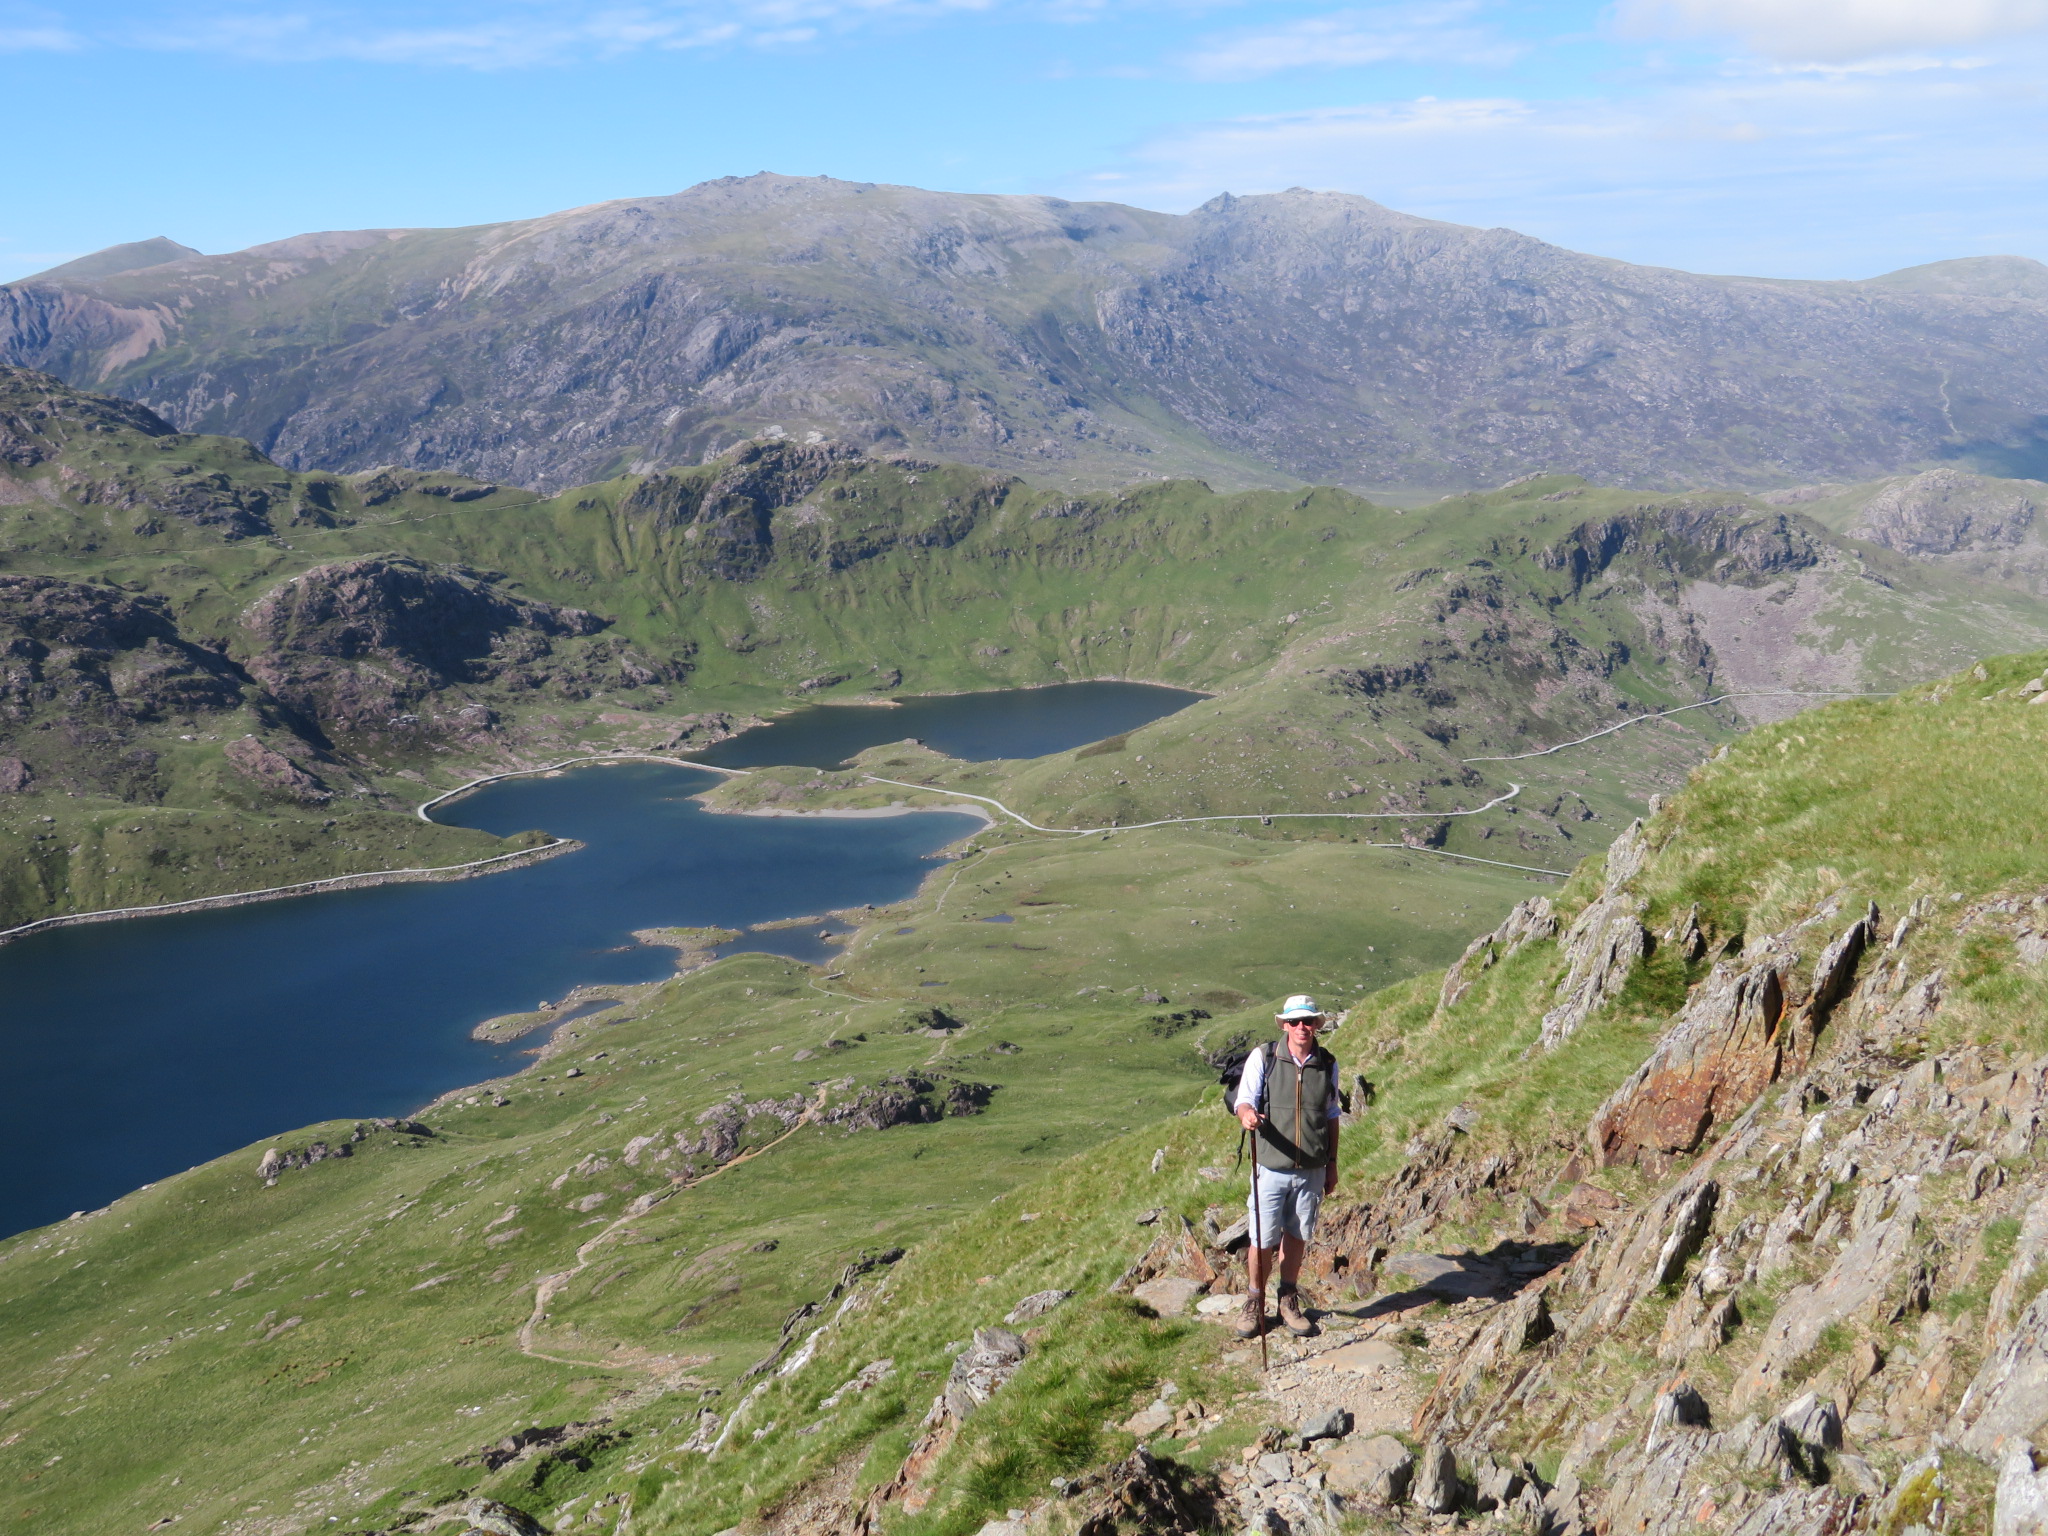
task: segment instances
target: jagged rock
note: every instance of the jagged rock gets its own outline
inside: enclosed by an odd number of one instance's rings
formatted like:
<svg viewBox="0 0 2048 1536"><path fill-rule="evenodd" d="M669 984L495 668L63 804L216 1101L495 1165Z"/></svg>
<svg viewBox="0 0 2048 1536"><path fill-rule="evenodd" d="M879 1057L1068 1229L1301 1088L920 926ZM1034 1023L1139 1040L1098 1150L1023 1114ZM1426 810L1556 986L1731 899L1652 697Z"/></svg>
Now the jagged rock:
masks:
<svg viewBox="0 0 2048 1536"><path fill-rule="evenodd" d="M1707 939L1700 923L1700 903L1694 902L1684 917L1672 923L1660 937L1660 943L1666 945L1687 964L1695 963L1706 955Z"/></svg>
<svg viewBox="0 0 2048 1536"><path fill-rule="evenodd" d="M1617 994L1638 962L1647 955L1654 940L1639 918L1643 900L1629 892L1611 889L1586 907L1566 932L1559 947L1568 969L1556 989L1554 1006L1542 1017L1540 1048L1553 1049L1571 1037L1587 1019Z"/></svg>
<svg viewBox="0 0 2048 1536"><path fill-rule="evenodd" d="M2012 1446L2037 1435L2048 1422L2048 1290L2037 1295L2013 1325L2001 1344L1987 1357L1962 1398L1950 1431L1961 1448L1988 1462L2001 1462Z"/></svg>
<svg viewBox="0 0 2048 1536"><path fill-rule="evenodd" d="M1778 1467L1782 1476L1798 1478L1816 1486L1829 1479L1827 1453L1841 1449L1843 1428L1835 1404L1810 1391L1791 1402L1761 1428L1752 1458L1760 1464Z"/></svg>
<svg viewBox="0 0 2048 1536"><path fill-rule="evenodd" d="M1636 818L1611 844L1604 858L1603 881L1605 891L1613 893L1629 883L1639 874L1652 851L1642 818Z"/></svg>
<svg viewBox="0 0 2048 1536"><path fill-rule="evenodd" d="M2006 1452L1996 1489L1992 1536L2048 1536L2048 1468L2039 1467L2032 1445L2021 1442L2012 1444Z"/></svg>
<svg viewBox="0 0 2048 1536"><path fill-rule="evenodd" d="M1667 1285L1680 1278L1686 1265L1703 1243L1718 1201L1719 1185L1710 1179L1699 1184L1679 1206L1673 1216L1670 1230L1651 1269L1651 1284L1657 1286Z"/></svg>
<svg viewBox="0 0 2048 1536"><path fill-rule="evenodd" d="M0 793L18 793L27 790L34 778L33 771L27 763L16 757L0 756Z"/></svg>
<svg viewBox="0 0 2048 1536"><path fill-rule="evenodd" d="M1030 1351L1023 1338L1002 1328L978 1328L970 1345L955 1359L943 1397L955 1420L965 1420L1011 1378Z"/></svg>
<svg viewBox="0 0 2048 1536"><path fill-rule="evenodd" d="M2044 1265L2048 1265L2048 1193L2030 1203L2021 1219L2021 1227L2012 1256L1994 1288L1987 1307L1984 1341L1990 1346L2010 1323L2018 1297Z"/></svg>
<svg viewBox="0 0 2048 1536"><path fill-rule="evenodd" d="M1413 1501L1421 1508L1432 1513L1443 1514L1454 1512L1462 1501L1462 1489L1452 1449L1440 1440L1432 1440L1425 1447L1417 1461L1412 1490Z"/></svg>
<svg viewBox="0 0 2048 1536"><path fill-rule="evenodd" d="M1476 1467L1473 1482L1473 1500L1477 1508L1483 1512L1510 1509L1530 1485L1528 1476L1522 1468L1497 1462L1489 1458L1483 1461Z"/></svg>
<svg viewBox="0 0 2048 1536"><path fill-rule="evenodd" d="M1695 1283L1672 1310L1660 1335L1658 1357L1663 1360L1678 1362L1716 1351L1728 1341L1742 1319L1736 1297L1731 1293L1709 1303Z"/></svg>
<svg viewBox="0 0 2048 1536"><path fill-rule="evenodd" d="M1747 968L1723 961L1692 993L1651 1054L1605 1102L1593 1118L1592 1141L1604 1167L1696 1151L1715 1124L1733 1117L1781 1074L1786 1049L1778 1027L1785 1008L1784 959L1775 957Z"/></svg>
<svg viewBox="0 0 2048 1536"><path fill-rule="evenodd" d="M1075 1292L1070 1290L1050 1289L1037 1292L1023 1298L1004 1318L1005 1324L1016 1325L1032 1321L1048 1313L1073 1296Z"/></svg>
<svg viewBox="0 0 2048 1536"><path fill-rule="evenodd" d="M1370 1503L1391 1506L1406 1502L1415 1466L1415 1458L1405 1445L1390 1435L1380 1435L1360 1440L1347 1440L1329 1452L1324 1468L1328 1486L1341 1494Z"/></svg>
<svg viewBox="0 0 2048 1536"><path fill-rule="evenodd" d="M1894 1191L1896 1204L1888 1218L1874 1223L1847 1244L1824 1276L1812 1284L1796 1287L1785 1295L1772 1318L1752 1362L1735 1383L1734 1405L1739 1410L1780 1389L1787 1370L1816 1345L1824 1328L1876 1301L1893 1282L1912 1253L1919 1208L1918 1187L1907 1186Z"/></svg>
<svg viewBox="0 0 2048 1536"><path fill-rule="evenodd" d="M1560 923L1548 898L1536 896L1517 904L1497 929L1473 941L1458 961L1448 969L1440 990L1438 1011L1447 1011L1458 1003L1485 970L1512 957L1529 943L1554 938Z"/></svg>
<svg viewBox="0 0 2048 1536"><path fill-rule="evenodd" d="M1651 1418L1651 1434L1654 1439L1659 1430L1668 1427L1707 1428L1711 1422L1710 1408L1703 1396L1690 1383L1680 1382L1657 1396Z"/></svg>
<svg viewBox="0 0 2048 1536"><path fill-rule="evenodd" d="M1583 1280L1597 1300L1595 1316L1601 1327L1618 1324L1643 1296L1652 1294L1669 1278L1675 1277L1703 1239L1717 1197L1704 1194L1713 1181L1705 1177L1703 1167L1698 1167L1637 1214L1620 1230L1597 1270Z"/></svg>
<svg viewBox="0 0 2048 1536"><path fill-rule="evenodd" d="M1214 1528L1216 1493L1213 1483L1157 1459L1141 1444L1125 1460L1069 1489L1069 1497L1081 1500L1074 1536L1117 1536L1118 1532L1163 1536L1192 1536Z"/></svg>

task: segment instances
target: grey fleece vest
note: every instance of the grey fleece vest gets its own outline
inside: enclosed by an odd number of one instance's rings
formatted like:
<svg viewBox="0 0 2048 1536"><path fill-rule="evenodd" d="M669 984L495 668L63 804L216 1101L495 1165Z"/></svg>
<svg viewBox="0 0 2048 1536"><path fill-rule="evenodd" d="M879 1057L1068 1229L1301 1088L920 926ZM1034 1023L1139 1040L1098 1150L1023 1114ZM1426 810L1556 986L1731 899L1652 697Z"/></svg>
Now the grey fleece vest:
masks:
<svg viewBox="0 0 2048 1536"><path fill-rule="evenodd" d="M1338 1068L1334 1057L1319 1045L1306 1063L1297 1064L1283 1044L1275 1044L1268 1055L1262 1108L1267 1118L1257 1134L1255 1154L1260 1167L1277 1171L1296 1171L1325 1167L1330 1160L1329 1097Z"/></svg>

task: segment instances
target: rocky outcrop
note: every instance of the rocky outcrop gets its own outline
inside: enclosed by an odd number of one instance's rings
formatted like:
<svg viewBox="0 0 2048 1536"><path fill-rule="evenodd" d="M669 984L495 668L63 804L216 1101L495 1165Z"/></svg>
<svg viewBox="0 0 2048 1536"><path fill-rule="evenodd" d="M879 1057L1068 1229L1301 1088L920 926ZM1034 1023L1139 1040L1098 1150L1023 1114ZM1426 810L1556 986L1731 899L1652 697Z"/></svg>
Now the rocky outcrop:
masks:
<svg viewBox="0 0 2048 1536"><path fill-rule="evenodd" d="M1737 504L1647 509L1582 524L1536 557L1540 566L1566 573L1576 593L1627 555L1672 576L1709 581L1718 585L1760 585L1818 564L1823 556L1816 525L1782 513L1758 514L1754 508Z"/></svg>
<svg viewBox="0 0 2048 1536"><path fill-rule="evenodd" d="M1453 1008L1469 991L1483 972L1519 953L1528 943L1555 938L1560 923L1548 898L1534 897L1517 904L1497 929L1473 941L1459 959L1447 971L1439 993L1438 1012Z"/></svg>
<svg viewBox="0 0 2048 1536"><path fill-rule="evenodd" d="M2019 544L2033 523L2037 509L2034 498L2008 481L1998 481L1951 467L1942 467L1885 484L1866 502L1849 532L1905 554L1944 555L1960 552L2007 549Z"/></svg>
<svg viewBox="0 0 2048 1536"><path fill-rule="evenodd" d="M1696 983L1648 1060L1594 1115L1585 1137L1628 1197L1587 1182L1588 1152L1576 1150L1551 1174L1452 1132L1411 1141L1406 1164L1362 1206L1329 1209L1304 1275L1324 1293L1370 1272L1362 1318L1405 1316L1425 1296L1453 1310L1428 1330L1438 1377L1408 1427L1420 1454L1405 1494L1411 1506L1493 1509L1549 1535L1897 1536L1948 1509L1949 1531L1991 1529L1990 1478L1998 1480L1996 1529L2025 1529L2048 1496L2036 1453L2048 1426L2048 1199L2038 1192L2048 1119L2048 1058L2013 1057L1983 1043L1932 1048L1947 1002L1939 970L1915 968L1930 929L2015 954L2048 905L2022 893L1956 908L1922 900L1887 931L1874 907L1845 921L1835 902L1724 957ZM1441 1248L1518 1211L1525 1230L1585 1235L1546 1263L1527 1248L1483 1254ZM1322 1462L1346 1510L1392 1502L1395 1474L1367 1468L1364 1448ZM1701 925L1697 909L1669 919L1674 942ZM1629 879L1636 851L1626 848L1611 872Z"/></svg>
<svg viewBox="0 0 2048 1536"><path fill-rule="evenodd" d="M53 376L25 368L0 365L0 464L30 469L56 457L66 439L78 432L126 430L152 437L170 436L174 430L152 411L131 401L75 391Z"/></svg>
<svg viewBox="0 0 2048 1536"><path fill-rule="evenodd" d="M376 555L312 568L252 603L242 621L255 649L249 670L283 701L345 733L391 726L427 695L462 683L491 683L512 688L540 686L554 640L595 634L606 622L590 614L518 597L477 572L394 555Z"/></svg>
<svg viewBox="0 0 2048 1536"><path fill-rule="evenodd" d="M1874 906L1826 947L1816 962L1810 985L1802 991L1794 976L1792 950L1780 940L1765 940L1746 949L1741 958L1719 962L1694 990L1649 1057L1607 1101L1594 1118L1590 1137L1603 1166L1647 1161L1659 1169L1673 1156L1697 1151L1715 1123L1726 1121L1789 1070L1798 1071L1810 1058L1819 1032L1848 988L1858 961L1876 930L1878 915ZM1697 914L1687 920L1697 932Z"/></svg>
<svg viewBox="0 0 2048 1536"><path fill-rule="evenodd" d="M224 759L238 772L263 788L284 798L307 804L323 804L333 798L333 792L321 779L252 735L228 743L223 750Z"/></svg>
<svg viewBox="0 0 2048 1536"><path fill-rule="evenodd" d="M1616 997L1635 967L1654 948L1654 938L1640 920L1645 903L1629 886L1646 858L1648 847L1642 821L1638 819L1608 848L1604 881L1601 893L1576 916L1558 944L1565 963L1565 974L1557 985L1553 1007L1542 1018L1539 1046L1551 1050L1571 1037L1586 1020Z"/></svg>
<svg viewBox="0 0 2048 1536"><path fill-rule="evenodd" d="M977 1114L985 1109L997 1087L938 1075L912 1072L888 1077L831 1107L822 1118L824 1123L850 1131L882 1129L897 1125L934 1123L942 1118Z"/></svg>
<svg viewBox="0 0 2048 1536"><path fill-rule="evenodd" d="M259 720L289 740L290 722L267 709L261 692L229 658L183 638L165 603L111 586L32 576L0 575L0 748L9 767L0 766L0 784L16 794L30 787L103 795L147 803L164 793L159 761L162 732L218 731L231 713L253 704Z"/></svg>

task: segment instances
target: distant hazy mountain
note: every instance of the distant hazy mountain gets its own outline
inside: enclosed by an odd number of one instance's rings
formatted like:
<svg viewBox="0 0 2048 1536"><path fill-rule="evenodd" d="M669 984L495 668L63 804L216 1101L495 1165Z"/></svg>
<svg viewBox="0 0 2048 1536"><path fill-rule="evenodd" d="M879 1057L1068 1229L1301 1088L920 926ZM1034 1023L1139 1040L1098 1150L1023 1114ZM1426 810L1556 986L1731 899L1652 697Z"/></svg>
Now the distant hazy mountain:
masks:
<svg viewBox="0 0 2048 1536"><path fill-rule="evenodd" d="M40 285L73 283L156 267L200 255L199 251L160 235L146 240L115 245L37 273L24 281Z"/></svg>
<svg viewBox="0 0 2048 1536"><path fill-rule="evenodd" d="M2009 475L2048 468L2048 268L2014 256L1942 262L1858 283L1697 276L1576 254L1509 231L1472 229L1398 214L1360 197L1303 191L1216 200L1182 217L1123 207L760 175L502 225L308 235L223 256L180 255L173 241L142 242L0 288L0 358L144 402L182 429L245 435L291 467L452 469L546 489L684 461L773 428L933 452L1053 481L1115 482L1155 473L1199 473L1226 485L1311 479L1382 488L1470 486L1545 467L1631 484L1768 484L1864 479L1949 458Z"/></svg>

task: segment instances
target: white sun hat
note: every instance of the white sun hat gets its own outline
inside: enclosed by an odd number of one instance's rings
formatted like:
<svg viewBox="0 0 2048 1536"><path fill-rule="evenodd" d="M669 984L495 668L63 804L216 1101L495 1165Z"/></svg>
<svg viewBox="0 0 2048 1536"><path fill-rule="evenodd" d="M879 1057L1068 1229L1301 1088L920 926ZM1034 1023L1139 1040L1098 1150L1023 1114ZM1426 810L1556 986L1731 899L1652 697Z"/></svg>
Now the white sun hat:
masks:
<svg viewBox="0 0 2048 1536"><path fill-rule="evenodd" d="M1288 997L1278 1015L1279 1020L1287 1021L1322 1017L1322 1011L1312 996L1305 994L1297 994Z"/></svg>

